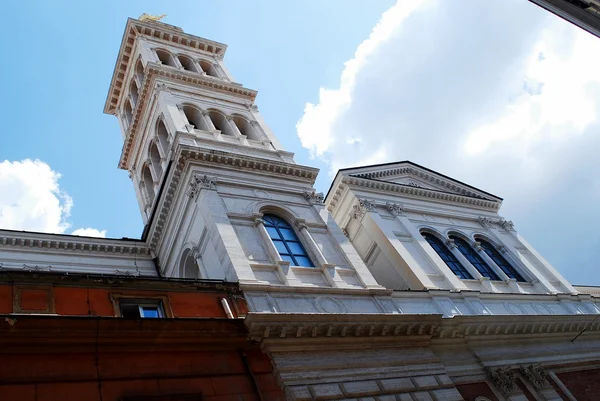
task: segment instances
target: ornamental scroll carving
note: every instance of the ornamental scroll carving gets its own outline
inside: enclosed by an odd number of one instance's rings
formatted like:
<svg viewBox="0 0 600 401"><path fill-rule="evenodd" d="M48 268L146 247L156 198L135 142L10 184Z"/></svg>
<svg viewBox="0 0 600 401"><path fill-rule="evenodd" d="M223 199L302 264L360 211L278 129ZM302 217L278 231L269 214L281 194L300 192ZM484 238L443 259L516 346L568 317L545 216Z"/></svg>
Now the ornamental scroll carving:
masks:
<svg viewBox="0 0 600 401"><path fill-rule="evenodd" d="M386 209L391 215L396 216L403 215L404 213L404 209L403 205L394 203L386 202L386 206L385 204Z"/></svg>
<svg viewBox="0 0 600 401"><path fill-rule="evenodd" d="M203 189L207 189L216 190L216 184L217 178L211 176L199 174L194 174L191 181L189 185L189 190L188 188L187 195L191 198L195 198L198 193Z"/></svg>
<svg viewBox="0 0 600 401"><path fill-rule="evenodd" d="M521 366L520 370L522 375L532 384L537 388L540 389L547 387L549 384L547 380L548 376L547 372L541 365L537 364L532 364L528 366Z"/></svg>
<svg viewBox="0 0 600 401"><path fill-rule="evenodd" d="M324 199L324 195L322 192L318 193L314 191L311 192L307 191L303 191L303 196L309 203L314 204L322 204Z"/></svg>
<svg viewBox="0 0 600 401"><path fill-rule="evenodd" d="M371 211L375 206L375 203L366 199L359 199L359 203L354 205L351 212L350 211L350 216L355 219L358 219L363 217L367 211Z"/></svg>
<svg viewBox="0 0 600 401"><path fill-rule="evenodd" d="M514 374L509 367L505 368L498 368L496 369L486 368L486 372L488 376L493 383L498 389L506 395L507 395L520 391L516 384Z"/></svg>

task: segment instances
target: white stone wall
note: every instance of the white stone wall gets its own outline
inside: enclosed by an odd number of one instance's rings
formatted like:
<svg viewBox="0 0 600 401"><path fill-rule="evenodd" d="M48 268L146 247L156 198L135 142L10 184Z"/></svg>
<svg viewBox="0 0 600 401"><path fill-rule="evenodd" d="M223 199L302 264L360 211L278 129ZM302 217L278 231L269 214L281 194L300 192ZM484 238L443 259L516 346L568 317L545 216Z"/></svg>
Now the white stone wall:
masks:
<svg viewBox="0 0 600 401"><path fill-rule="evenodd" d="M114 239L93 238L65 235L0 230L0 270L44 271L53 272L140 276L156 276L157 274L149 248L142 241L130 241Z"/></svg>
<svg viewBox="0 0 600 401"><path fill-rule="evenodd" d="M512 224L499 215L497 209L488 205L482 206L464 196L459 200L442 199L438 193L451 191L441 185L434 184L420 177L415 178L409 176L384 178L380 180L403 184L403 188L415 188L415 194L396 194L389 188L374 189L368 182L348 185L344 181L345 173L338 176L330 193L328 204L334 218L347 232L350 239L382 286L392 289L430 289L471 290L484 292L537 294L546 293L576 293L575 289L517 233ZM458 279L422 236L421 232L429 232L446 243L451 235L464 239L476 250L478 239L483 239L496 247L502 255L527 282L519 282L508 278L482 250L478 254L495 272L502 280L491 280L482 276L457 249L451 252L475 279ZM501 204L490 196L489 201L485 201L486 193L480 195L482 202ZM419 195L424 190L429 190L430 197ZM456 187L457 194L463 189ZM370 173L375 170L366 168ZM469 195L476 199L475 194Z"/></svg>

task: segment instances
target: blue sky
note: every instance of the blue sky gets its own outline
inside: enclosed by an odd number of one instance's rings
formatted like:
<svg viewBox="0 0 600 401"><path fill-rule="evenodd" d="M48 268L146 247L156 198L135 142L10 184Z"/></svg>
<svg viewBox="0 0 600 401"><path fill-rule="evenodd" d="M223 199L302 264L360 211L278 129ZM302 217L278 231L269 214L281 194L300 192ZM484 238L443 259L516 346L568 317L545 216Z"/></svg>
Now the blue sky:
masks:
<svg viewBox="0 0 600 401"><path fill-rule="evenodd" d="M7 2L1 30L5 62L0 64L3 92L2 114L4 123L0 161L0 222L3 227L71 233L86 228L104 231L108 237L140 237L143 228L128 172L116 168L123 140L115 117L101 113L127 17L166 13L165 22L182 27L186 32L228 44L225 62L237 81L257 91L259 109L286 149L296 152L296 162L321 168L316 189L326 191L336 169L351 165L409 159L505 198L501 214L514 221L517 230L570 280L578 284L600 284L595 265L600 256L600 236L595 228L599 221L600 181L596 179L600 125L600 81L593 75L600 67L600 41L524 0L491 0L472 8L472 0L405 2L394 7L395 1L338 0L318 1L95 1Z"/></svg>

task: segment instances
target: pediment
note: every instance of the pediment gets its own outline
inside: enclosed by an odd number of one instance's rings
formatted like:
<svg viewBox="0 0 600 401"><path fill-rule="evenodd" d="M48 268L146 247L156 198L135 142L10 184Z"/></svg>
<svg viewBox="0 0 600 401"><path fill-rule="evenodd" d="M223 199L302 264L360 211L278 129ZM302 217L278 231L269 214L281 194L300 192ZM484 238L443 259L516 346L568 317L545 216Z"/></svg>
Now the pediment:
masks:
<svg viewBox="0 0 600 401"><path fill-rule="evenodd" d="M427 190L441 192L449 194L475 198L495 202L502 202L501 198L469 185L424 167L408 161L346 169L339 171L344 175L363 178L381 182L390 183Z"/></svg>

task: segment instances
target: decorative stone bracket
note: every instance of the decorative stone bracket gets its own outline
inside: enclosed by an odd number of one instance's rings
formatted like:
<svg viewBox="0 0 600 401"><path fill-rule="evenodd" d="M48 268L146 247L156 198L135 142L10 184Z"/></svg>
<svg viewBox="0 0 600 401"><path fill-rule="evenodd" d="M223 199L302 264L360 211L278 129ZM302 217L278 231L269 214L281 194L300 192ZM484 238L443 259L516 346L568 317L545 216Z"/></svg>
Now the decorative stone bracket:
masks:
<svg viewBox="0 0 600 401"><path fill-rule="evenodd" d="M521 366L520 371L523 376L532 384L538 389L542 389L551 386L547 379L548 378L548 374L542 366L538 364L532 364L528 366Z"/></svg>
<svg viewBox="0 0 600 401"><path fill-rule="evenodd" d="M311 204L322 204L324 199L324 195L322 192L318 193L317 192L313 190L312 192L306 191L303 192L303 197Z"/></svg>
<svg viewBox="0 0 600 401"><path fill-rule="evenodd" d="M371 211L375 206L375 202L365 199L359 199L359 203L354 205L351 212L349 214L351 218L357 219L361 218L365 215L367 211Z"/></svg>
<svg viewBox="0 0 600 401"><path fill-rule="evenodd" d="M385 208L391 215L396 216L403 215L404 213L404 206L400 204L394 203L386 202Z"/></svg>
<svg viewBox="0 0 600 401"><path fill-rule="evenodd" d="M187 192L188 197L195 198L202 189L216 190L216 186L217 178L211 176L199 174L194 174L191 181L190 180L189 188Z"/></svg>
<svg viewBox="0 0 600 401"><path fill-rule="evenodd" d="M486 368L486 372L488 376L496 388L498 388L503 394L507 396L511 394L518 393L520 390L516 383L516 379L510 367L493 369L489 368Z"/></svg>

